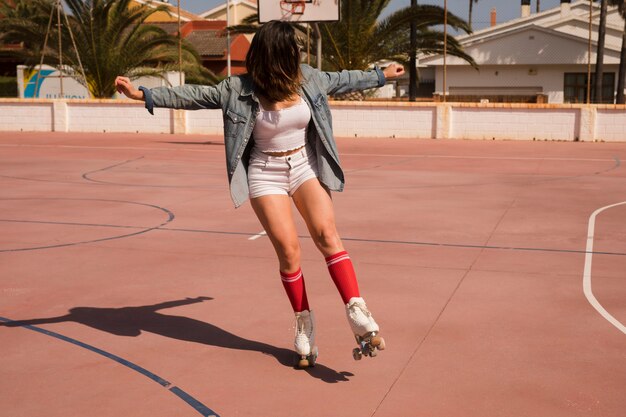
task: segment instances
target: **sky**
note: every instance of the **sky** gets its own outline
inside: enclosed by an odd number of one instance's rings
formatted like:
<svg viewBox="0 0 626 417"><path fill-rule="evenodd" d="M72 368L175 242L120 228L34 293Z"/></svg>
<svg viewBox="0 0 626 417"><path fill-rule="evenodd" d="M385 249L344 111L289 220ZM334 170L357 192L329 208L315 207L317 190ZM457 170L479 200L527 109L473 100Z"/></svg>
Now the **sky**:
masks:
<svg viewBox="0 0 626 417"><path fill-rule="evenodd" d="M473 11L473 26L475 30L483 28L489 25L491 9L495 7L497 11L497 22L501 23L516 18L520 17L521 5L521 0L479 0L474 4ZM194 13L198 13L209 10L218 5L225 3L225 0L180 0L182 8ZM449 11L466 20L468 19L469 4L469 0L447 0ZM410 6L410 0L392 0L383 13L382 17L400 8ZM559 6L561 0L541 0L540 2L542 11ZM444 0L417 0L418 4L433 4L443 6ZM536 0L531 0L531 9L534 14L536 8ZM176 0L170 0L171 3L176 4Z"/></svg>

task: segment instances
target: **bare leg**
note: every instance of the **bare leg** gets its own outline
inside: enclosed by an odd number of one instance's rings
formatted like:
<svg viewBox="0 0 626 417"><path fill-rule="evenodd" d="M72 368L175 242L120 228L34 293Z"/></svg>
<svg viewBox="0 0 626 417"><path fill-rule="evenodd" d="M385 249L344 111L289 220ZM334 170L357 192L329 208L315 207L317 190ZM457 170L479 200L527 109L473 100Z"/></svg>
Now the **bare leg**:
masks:
<svg viewBox="0 0 626 417"><path fill-rule="evenodd" d="M321 184L316 177L303 183L293 195L293 199L296 206L306 223L310 234L315 244L322 254L326 257L333 255L344 250L340 237L336 229L333 203L330 194Z"/></svg>
<svg viewBox="0 0 626 417"><path fill-rule="evenodd" d="M298 361L297 366L302 369L314 365L319 351L315 345L315 329L313 312L309 309L303 276L300 267L300 248L296 229L292 213L290 197L283 195L266 195L251 200L252 207L271 241L274 247L279 260L282 281L295 313L296 321L296 331L294 343Z"/></svg>
<svg viewBox="0 0 626 417"><path fill-rule="evenodd" d="M300 266L300 245L298 239L297 232L292 212L290 198L285 195L266 195L260 197L251 199L251 203L252 207L273 245L279 260L279 267L281 272L292 273L298 270Z"/></svg>

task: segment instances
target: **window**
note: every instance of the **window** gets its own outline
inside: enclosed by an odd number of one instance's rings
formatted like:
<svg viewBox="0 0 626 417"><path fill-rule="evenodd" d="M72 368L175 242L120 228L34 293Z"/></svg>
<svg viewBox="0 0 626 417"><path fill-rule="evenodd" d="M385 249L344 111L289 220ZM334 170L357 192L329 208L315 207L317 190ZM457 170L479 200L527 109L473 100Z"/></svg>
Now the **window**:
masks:
<svg viewBox="0 0 626 417"><path fill-rule="evenodd" d="M587 73L564 73L564 103L586 103L587 93ZM603 73L602 92L602 103L614 103L614 95L615 73ZM594 79L592 74L591 100L593 101L595 86L593 85Z"/></svg>

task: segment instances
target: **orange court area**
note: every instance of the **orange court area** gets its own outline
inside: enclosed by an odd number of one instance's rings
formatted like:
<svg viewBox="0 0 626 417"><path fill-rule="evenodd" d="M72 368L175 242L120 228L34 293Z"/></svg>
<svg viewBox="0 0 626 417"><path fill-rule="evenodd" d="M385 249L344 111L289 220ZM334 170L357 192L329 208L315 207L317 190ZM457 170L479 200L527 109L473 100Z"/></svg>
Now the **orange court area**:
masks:
<svg viewBox="0 0 626 417"><path fill-rule="evenodd" d="M355 346L340 298L302 221L298 222L309 298L317 319L318 365L305 371L293 369L293 315L281 284L274 252L248 204L235 211L228 194L222 137L170 135L6 132L0 134L0 412L1 417L148 417L222 416L377 417L622 416L626 407L626 280L626 143L522 142L345 138L337 140L347 178L346 192L334 194L337 223L359 278L361 291L380 326L388 348L375 357L354 362L351 352Z"/></svg>

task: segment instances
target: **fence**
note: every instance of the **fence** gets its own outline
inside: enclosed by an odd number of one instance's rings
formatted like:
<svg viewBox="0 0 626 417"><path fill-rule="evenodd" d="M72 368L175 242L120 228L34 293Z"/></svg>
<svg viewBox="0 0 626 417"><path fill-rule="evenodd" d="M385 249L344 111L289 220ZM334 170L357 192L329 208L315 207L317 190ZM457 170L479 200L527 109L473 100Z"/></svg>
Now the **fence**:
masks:
<svg viewBox="0 0 626 417"><path fill-rule="evenodd" d="M331 108L335 135L339 137L369 137L392 138L475 139L590 141L626 141L626 105L612 105L491 103L418 103L396 102L331 102ZM221 110L190 111L163 109L155 109L155 116L150 115L141 103L124 100L56 100L34 99L0 99L0 131L87 132L135 132L139 133L222 134L223 125Z"/></svg>

